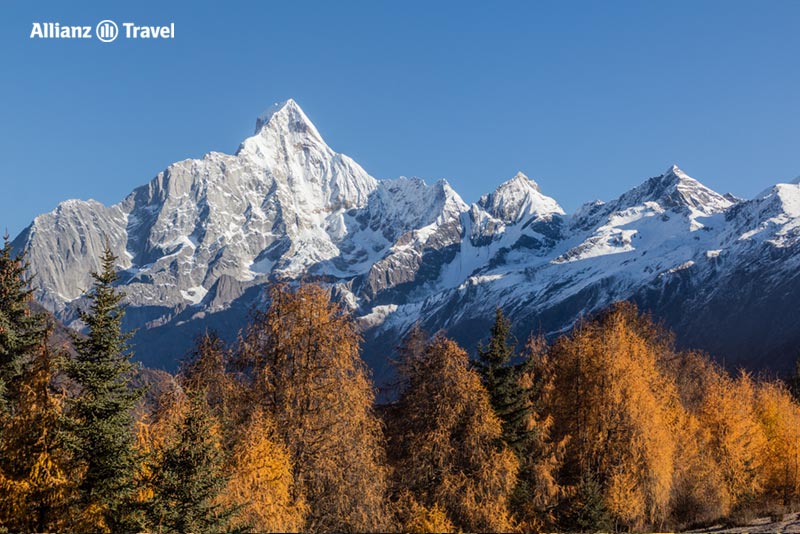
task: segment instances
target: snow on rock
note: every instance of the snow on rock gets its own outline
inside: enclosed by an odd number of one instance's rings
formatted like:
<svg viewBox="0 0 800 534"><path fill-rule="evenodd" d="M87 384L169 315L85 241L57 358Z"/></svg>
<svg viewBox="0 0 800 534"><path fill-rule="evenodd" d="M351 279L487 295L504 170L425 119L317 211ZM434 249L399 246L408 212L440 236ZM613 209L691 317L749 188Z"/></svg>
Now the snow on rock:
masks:
<svg viewBox="0 0 800 534"><path fill-rule="evenodd" d="M207 293L207 290L201 286L196 286L185 290L181 290L181 294L183 298L190 302L194 305L200 304Z"/></svg>
<svg viewBox="0 0 800 534"><path fill-rule="evenodd" d="M513 178L501 184L493 193L484 196L478 201L478 206L494 217L507 224L517 222L524 217L539 216L556 213L564 215L564 211L553 198L543 195L537 183L525 176L522 172L518 172Z"/></svg>
<svg viewBox="0 0 800 534"><path fill-rule="evenodd" d="M496 305L504 306L515 319L542 317L555 308L565 315L548 327L550 332L562 331L578 316L685 276L718 278L762 263L771 251L793 254L800 242L800 184L779 184L750 201L716 193L675 166L608 202L594 201L568 214L532 180L520 173L468 206L445 180L429 185L420 178L374 179L352 159L331 149L297 103L289 99L258 116L254 135L244 140L235 154L210 153L201 158L175 162L117 205L106 207L94 201L67 201L37 218L13 243L28 251L37 299L67 322L74 318L106 241L119 258L120 281L141 330L137 343L145 347L148 328L205 321L236 306L242 310L264 304L263 285L274 279L314 279L326 282L368 331L398 336L421 318L431 330L456 327L491 316Z"/></svg>

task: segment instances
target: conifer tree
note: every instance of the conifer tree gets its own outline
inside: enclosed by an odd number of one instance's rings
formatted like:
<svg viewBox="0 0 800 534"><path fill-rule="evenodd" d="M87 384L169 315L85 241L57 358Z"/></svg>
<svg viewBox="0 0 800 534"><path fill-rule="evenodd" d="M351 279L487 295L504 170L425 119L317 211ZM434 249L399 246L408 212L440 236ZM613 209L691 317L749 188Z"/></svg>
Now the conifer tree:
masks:
<svg viewBox="0 0 800 534"><path fill-rule="evenodd" d="M800 355L799 353L795 360L794 365L792 372L787 381L787 384L789 391L796 402L800 402Z"/></svg>
<svg viewBox="0 0 800 534"><path fill-rule="evenodd" d="M236 508L219 504L218 499L228 480L223 469L224 457L220 442L220 429L211 413L203 391L190 391L184 407L178 408L184 411L177 428L175 438L165 449L154 469L153 486L153 498L146 506L149 526L156 532L188 532L200 534L224 532L228 530Z"/></svg>
<svg viewBox="0 0 800 534"><path fill-rule="evenodd" d="M489 394L493 409L502 421L503 431L503 440L519 458L524 454L532 437L532 429L528 428L532 411L528 396L529 392L521 386L521 375L525 371L524 364L514 363L515 351L514 344L511 338L511 324L498 306L496 310L488 345L478 347L478 358L476 365L483 383Z"/></svg>
<svg viewBox="0 0 800 534"><path fill-rule="evenodd" d="M275 422L278 436L288 449L294 471L295 501L304 498L308 505L304 529L312 531L385 531L387 516L385 508L386 480L385 454L380 422L373 411L374 393L367 369L359 354L360 336L352 319L339 305L331 302L329 293L317 284L305 284L293 289L283 284L272 288L270 309L255 318L239 350L240 364L252 374L252 404L261 408Z"/></svg>
<svg viewBox="0 0 800 534"><path fill-rule="evenodd" d="M132 387L132 379L137 367L131 360L128 343L131 333L123 333L121 325L124 314L122 303L123 295L113 285L117 278L115 267L116 258L107 244L101 259L101 270L92 274L96 284L88 296L90 308L79 315L88 328L86 337L74 335L73 342L77 355L65 365L66 375L75 382L80 393L70 401L65 437L78 463L83 466L84 473L79 485L79 504L88 523L80 528L93 529L128 530L132 528L128 506L134 490L134 475L137 464L133 426L133 408L145 391Z"/></svg>
<svg viewBox="0 0 800 534"><path fill-rule="evenodd" d="M247 402L242 399L241 385L228 370L229 351L220 337L215 332L207 332L198 338L192 351L181 364L177 379L181 386L188 391L204 392L209 408L221 427L223 434L223 444L226 449L231 447L237 431L244 426L248 418Z"/></svg>
<svg viewBox="0 0 800 534"><path fill-rule="evenodd" d="M601 485L592 473L584 472L575 489L568 508L562 522L579 532L605 532L614 530L613 520L605 502L605 495Z"/></svg>
<svg viewBox="0 0 800 534"><path fill-rule="evenodd" d="M572 333L557 340L551 350L553 384L549 387L547 401L556 439L568 438L567 455L560 474L563 483L574 488L572 496L561 510L562 526L569 530L580 528L573 520L604 516L594 497L599 484L603 505L617 526L636 530L659 525L667 518L672 493L678 447L676 436L682 410L674 380L664 374L660 362L666 336L646 317L641 317L631 303L618 303L592 321L580 324Z"/></svg>
<svg viewBox="0 0 800 534"><path fill-rule="evenodd" d="M47 328L44 313L31 313L30 304L33 292L26 277L28 266L23 254L14 258L8 234L5 234L3 247L0 251L0 409L8 409L9 396L13 396L13 382L21 374L24 361L38 350L45 336Z"/></svg>
<svg viewBox="0 0 800 534"><path fill-rule="evenodd" d="M55 531L66 528L67 506L74 489L73 474L69 470L69 457L58 431L62 420L63 394L55 391L53 383L62 355L56 353L43 341L39 348L23 366L16 390L15 409L3 422L3 438L0 442L0 457L2 461L0 472L0 524L12 531L38 532Z"/></svg>
<svg viewBox="0 0 800 534"><path fill-rule="evenodd" d="M559 460L560 446L549 441L549 421L538 416L544 382L540 372L536 368L546 351L547 345L542 337L530 337L521 357L517 358L511 334L511 323L504 316L501 309L497 308L488 343L478 347L478 358L475 365L488 392L494 411L501 419L503 432L502 439L512 452L516 454L520 464L517 482L511 501L511 507L517 520L528 530L538 530L553 523L552 511L560 489L555 479L555 473Z"/></svg>
<svg viewBox="0 0 800 534"><path fill-rule="evenodd" d="M514 528L508 507L509 498L515 484L518 465L517 457L503 445L501 422L492 410L488 394L477 373L470 366L466 352L441 334L426 343L420 343L422 332L415 328L401 348L397 368L403 382L399 400L387 410L387 432L389 440L389 457L393 467L393 488L400 507L397 515L410 519L420 514L415 511L421 504L424 514L442 515L440 519L466 531L507 531ZM413 524L403 524L402 528L411 529ZM405 504L410 494L413 500Z"/></svg>

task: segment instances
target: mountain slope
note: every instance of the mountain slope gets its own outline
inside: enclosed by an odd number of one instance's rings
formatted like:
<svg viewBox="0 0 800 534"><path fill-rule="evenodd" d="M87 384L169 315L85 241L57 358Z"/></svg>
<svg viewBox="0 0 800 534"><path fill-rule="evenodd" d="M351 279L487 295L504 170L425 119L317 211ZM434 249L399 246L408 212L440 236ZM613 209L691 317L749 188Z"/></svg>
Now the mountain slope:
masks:
<svg viewBox="0 0 800 534"><path fill-rule="evenodd" d="M607 203L596 201L568 214L532 180L520 173L468 206L445 180L429 185L419 179L376 180L350 158L331 149L298 105L292 100L274 106L257 119L255 133L232 155L217 153L175 163L119 203L108 208L94 201L67 201L38 218L14 240L15 247L28 249L39 302L77 328L76 316L105 242L117 253L128 304L128 327L139 328L135 341L139 357L151 365L170 367L204 328L215 328L230 338L243 325L251 308L264 305L266 285L273 280L322 279L358 317L366 335L368 356L377 369L400 338L417 320L430 330L446 329L469 346L483 336L495 306L502 306L516 324L520 338L532 331L553 335L570 327L577 319L621 299L633 299L675 328L680 342L712 350L731 362L784 366L800 344L800 327L791 308L800 296L800 184L779 184L750 201L718 194L674 166Z"/></svg>

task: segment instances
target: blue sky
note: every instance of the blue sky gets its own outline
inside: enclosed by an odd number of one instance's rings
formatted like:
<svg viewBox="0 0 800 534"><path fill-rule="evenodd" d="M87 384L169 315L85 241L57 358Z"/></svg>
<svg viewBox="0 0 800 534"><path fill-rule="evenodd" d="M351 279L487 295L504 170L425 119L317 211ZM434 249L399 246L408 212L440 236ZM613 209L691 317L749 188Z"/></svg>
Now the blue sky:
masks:
<svg viewBox="0 0 800 534"><path fill-rule="evenodd" d="M669 2L465 2L453 2L35 2L3 2L0 11L0 224L16 235L35 216L67 198L91 198L113 204L175 160L198 157L211 150L231 152L252 132L256 116L273 102L295 98L334 149L350 155L376 177L419 176L430 182L446 177L469 203L522 169L569 211L592 198L610 199L674 163L715 190L750 197L774 183L800 176L800 2L673 1ZM105 18L142 24L176 24L176 39L167 42L29 40L34 20L90 26Z"/></svg>

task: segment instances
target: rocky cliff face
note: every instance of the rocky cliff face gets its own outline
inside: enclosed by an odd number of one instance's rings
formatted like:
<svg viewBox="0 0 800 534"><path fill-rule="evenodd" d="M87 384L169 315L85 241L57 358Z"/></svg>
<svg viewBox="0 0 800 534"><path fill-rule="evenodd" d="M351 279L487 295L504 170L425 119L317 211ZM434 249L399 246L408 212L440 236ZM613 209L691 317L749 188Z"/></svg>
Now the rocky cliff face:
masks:
<svg viewBox="0 0 800 534"><path fill-rule="evenodd" d="M135 339L138 356L150 365L169 367L189 347L192 337L211 327L231 338L243 324L250 308L264 304L266 286L275 279L320 279L331 286L336 296L353 310L364 328L369 359L378 370L398 339L417 321L432 330L444 328L469 346L484 335L494 308L501 305L517 324L520 338L531 331L554 334L619 299L634 299L676 329L680 343L708 349L731 362L783 367L800 347L800 319L794 308L800 294L800 184L780 184L749 201L714 192L675 167L610 201L588 203L570 215L521 172L469 207L444 180L430 186L418 179L375 180L349 157L332 151L294 100L275 106L257 119L255 134L243 142L235 155L210 153L202 159L177 162L116 205L106 207L94 201L65 201L55 211L38 216L13 244L28 251L39 301L66 323L81 326L74 319L106 241L117 255L128 303L128 326L140 329Z"/></svg>

